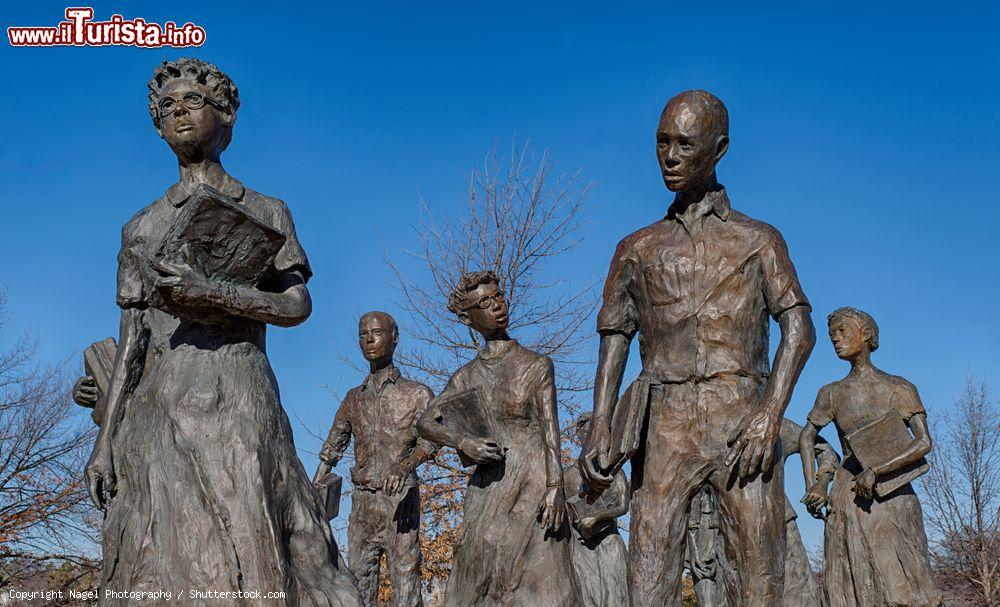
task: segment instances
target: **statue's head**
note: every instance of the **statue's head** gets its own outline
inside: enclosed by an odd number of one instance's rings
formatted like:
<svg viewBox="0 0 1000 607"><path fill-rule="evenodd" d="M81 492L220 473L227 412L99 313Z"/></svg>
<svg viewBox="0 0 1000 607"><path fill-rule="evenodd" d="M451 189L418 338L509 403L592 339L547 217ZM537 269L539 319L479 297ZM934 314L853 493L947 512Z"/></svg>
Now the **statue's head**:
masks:
<svg viewBox="0 0 1000 607"><path fill-rule="evenodd" d="M839 358L846 360L855 360L859 355L877 350L879 343L879 328L871 315L863 311L848 307L840 307L828 316L829 336Z"/></svg>
<svg viewBox="0 0 1000 607"><path fill-rule="evenodd" d="M577 440L581 445L585 441L590 429L592 416L591 413L584 412L578 417L574 424L574 433Z"/></svg>
<svg viewBox="0 0 1000 607"><path fill-rule="evenodd" d="M394 318L386 312L378 311L374 311L364 314L359 321L359 346L366 360L370 362L386 361L391 360L399 338L398 326Z"/></svg>
<svg viewBox="0 0 1000 607"><path fill-rule="evenodd" d="M155 128L160 136L165 139L180 160L193 162L208 159L217 159L230 143L240 101L237 88L231 79L216 66L194 58L182 58L175 61L166 61L155 69L153 77L148 84L149 111Z"/></svg>
<svg viewBox="0 0 1000 607"><path fill-rule="evenodd" d="M669 100L662 112L656 135L657 143L657 155L665 185L670 191L677 192L695 190L703 186L714 177L715 167L728 149L728 113L724 104L714 95L702 90L693 90L680 93Z"/></svg>
<svg viewBox="0 0 1000 607"><path fill-rule="evenodd" d="M506 330L509 323L509 310L507 302L499 286L499 281L495 273L490 271L464 273L449 297L448 309L457 315L461 322L487 337Z"/></svg>

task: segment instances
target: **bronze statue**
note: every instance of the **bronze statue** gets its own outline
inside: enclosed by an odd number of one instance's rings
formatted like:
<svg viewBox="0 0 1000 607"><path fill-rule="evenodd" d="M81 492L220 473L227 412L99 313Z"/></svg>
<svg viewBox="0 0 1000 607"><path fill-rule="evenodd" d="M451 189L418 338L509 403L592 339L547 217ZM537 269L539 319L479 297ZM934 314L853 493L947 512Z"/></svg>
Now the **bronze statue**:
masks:
<svg viewBox="0 0 1000 607"><path fill-rule="evenodd" d="M915 387L903 378L882 372L872 364L870 356L879 346L878 326L869 314L852 308L840 308L828 316L829 334L838 357L851 363L851 370L845 378L821 388L800 439L803 467L808 491L802 501L817 518L827 505L824 551L824 591L827 607L857 607L880 606L937 607L943 600L934 584L920 504L910 482L928 470L925 458L932 448L925 410ZM834 474L832 493L827 495L828 479L818 478L811 455L819 430L832 422L836 425L845 459Z"/></svg>
<svg viewBox="0 0 1000 607"><path fill-rule="evenodd" d="M215 66L193 58L159 65L149 83L149 108L155 129L177 155L180 180L123 226L116 301L122 309L118 347L100 431L85 473L93 504L105 510L101 604L130 604L130 593L183 589L238 593L285 592L284 605L357 606L361 603L348 573L340 568L338 552L312 486L294 448L291 430L265 350L265 325L295 326L310 316L311 304L306 284L312 269L296 237L290 212L282 201L250 190L223 170L219 157L230 141L240 101L233 81Z"/></svg>
<svg viewBox="0 0 1000 607"><path fill-rule="evenodd" d="M785 407L815 341L809 306L778 230L731 209L727 191L717 181L715 167L728 148L728 113L722 102L705 91L687 91L672 98L663 110L656 136L656 148L664 183L676 196L665 217L621 240L612 259L597 325L601 337L591 434L578 462L585 482L597 492L607 488L626 459L632 458L633 494L629 541L628 575L631 605L679 605L689 500L707 480L719 499L720 525L735 576L726 585L731 604L771 607L781 604L785 531L783 478L777 443ZM643 369L638 379L618 398L630 342L638 332ZM769 315L781 326L781 339L772 368L768 361Z"/></svg>
<svg viewBox="0 0 1000 607"><path fill-rule="evenodd" d="M386 312L368 312L359 320L359 345L371 368L363 383L349 391L341 404L320 455L321 462L313 481L319 483L341 459L353 435L355 461L351 474L354 488L348 533L348 564L355 576L365 607L375 607L381 556L385 555L395 606L421 606L419 526L421 515L417 466L435 455L436 446L417 437L415 424L433 396L429 387L403 377L392 361L399 336L397 322Z"/></svg>
<svg viewBox="0 0 1000 607"><path fill-rule="evenodd" d="M509 310L494 272L465 273L451 295L447 306L462 322L483 336L485 345L477 357L454 373L447 385L418 422L418 433L432 442L455 448L466 465L475 466L466 490L461 539L455 553L445 599L448 607L576 607L582 603L570 562L570 543L560 450L553 365L549 358L526 349L508 335Z"/></svg>
<svg viewBox="0 0 1000 607"><path fill-rule="evenodd" d="M725 576L732 576L732 567L726 558L718 524L719 517L714 490L710 484L705 484L692 500L689 521L686 564L691 574L699 607L724 607L728 605L724 594ZM808 557L796 523L797 515L786 495L785 501L786 545L782 607L819 607L823 605L820 591L808 561ZM814 452L818 467L817 475L821 482L829 483L839 463L839 457L830 445L821 437L816 441ZM785 417L780 431L781 463L799 450L799 436L803 428Z"/></svg>
<svg viewBox="0 0 1000 607"><path fill-rule="evenodd" d="M630 486L624 471L618 471L611 487L596 498L589 494L588 488L582 483L578 467L572 464L564 470L574 541L571 556L584 607L619 607L627 604L626 557L626 546L618 528L618 518L627 513L631 498ZM585 412L577 421L575 428L577 438L582 441L589 432L591 415Z"/></svg>

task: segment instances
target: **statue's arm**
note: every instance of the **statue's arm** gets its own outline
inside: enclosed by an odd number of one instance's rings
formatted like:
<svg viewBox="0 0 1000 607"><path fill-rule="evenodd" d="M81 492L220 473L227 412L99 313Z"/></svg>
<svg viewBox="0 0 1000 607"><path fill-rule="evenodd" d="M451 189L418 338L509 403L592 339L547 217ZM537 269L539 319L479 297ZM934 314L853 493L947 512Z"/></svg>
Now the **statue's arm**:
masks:
<svg viewBox="0 0 1000 607"><path fill-rule="evenodd" d="M928 454L932 448L932 442L925 414L920 413L912 416L907 423L910 430L913 434L914 438L905 450L888 460L872 467L876 477L881 477L897 471L917 461Z"/></svg>
<svg viewBox="0 0 1000 607"><path fill-rule="evenodd" d="M555 533L560 529L567 514L563 472L561 462L561 438L558 423L557 398L552 360L545 358L542 380L535 394L535 400L540 429L542 435L543 453L546 475L546 491L538 507L541 527Z"/></svg>
<svg viewBox="0 0 1000 607"><path fill-rule="evenodd" d="M339 407L333 423L319 455L320 463L314 477L314 482L318 482L336 466L342 458L350 442L352 434L352 427L349 410L350 406L349 399L345 399Z"/></svg>
<svg viewBox="0 0 1000 607"><path fill-rule="evenodd" d="M595 380L593 401L594 403L590 430L580 455L578 463L582 477L590 487L598 492L602 491L611 485L612 477L607 474L609 465L608 456L611 420L617 401L628 357L631 338L623 333L608 332L601 335L599 355Z"/></svg>
<svg viewBox="0 0 1000 607"><path fill-rule="evenodd" d="M816 445L819 429L813 423L808 422L799 435L799 451L803 470L803 474L807 490L815 484L817 475L816 466Z"/></svg>
<svg viewBox="0 0 1000 607"><path fill-rule="evenodd" d="M274 325L288 327L300 324L308 318L312 310L311 298L303 276L298 270L291 270L281 275L280 290L276 292L265 291L250 287L240 287L224 283L215 283L215 288L209 289L205 299L208 304L234 315L247 318Z"/></svg>
<svg viewBox="0 0 1000 607"><path fill-rule="evenodd" d="M110 439L115 433L124 413L124 403L128 395L138 383L141 377L148 345L149 331L145 322L144 311L133 308L128 308L121 311L118 347L109 386L104 414L91 456L86 467L88 487L92 501L96 507L103 509L115 486L115 478L111 456Z"/></svg>
<svg viewBox="0 0 1000 607"><path fill-rule="evenodd" d="M821 436L817 436L815 440L814 454L815 454L817 482L827 484L831 481L840 462L840 458L832 446Z"/></svg>
<svg viewBox="0 0 1000 607"><path fill-rule="evenodd" d="M794 387L811 353L816 341L815 329L811 318L809 306L799 305L784 311L777 318L781 331L781 337L763 399L764 406L779 426L789 401Z"/></svg>
<svg viewBox="0 0 1000 607"><path fill-rule="evenodd" d="M403 470L414 470L422 464L434 458L439 450L439 446L423 437L421 437L415 426L413 429L415 436L415 445L411 453L402 461L400 465ZM418 422L424 411L425 412L430 402L434 397L430 389L425 389L418 407L420 413L417 417Z"/></svg>
<svg viewBox="0 0 1000 607"><path fill-rule="evenodd" d="M760 408L747 415L729 438L731 449L726 461L726 467L738 464L740 478L747 479L758 473L768 471L775 463L774 446L779 436L783 418L795 384L815 343L815 332L808 305L796 305L778 313L777 318L781 331L781 337L768 383L766 387Z"/></svg>

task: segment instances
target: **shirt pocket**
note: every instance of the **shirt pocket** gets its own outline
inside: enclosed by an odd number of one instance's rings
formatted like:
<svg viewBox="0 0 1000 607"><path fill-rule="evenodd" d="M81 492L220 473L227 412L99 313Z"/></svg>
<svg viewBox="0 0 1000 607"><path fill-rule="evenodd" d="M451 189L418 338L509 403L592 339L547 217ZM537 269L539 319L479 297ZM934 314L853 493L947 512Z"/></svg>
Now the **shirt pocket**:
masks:
<svg viewBox="0 0 1000 607"><path fill-rule="evenodd" d="M645 298L648 303L653 306L670 306L675 305L682 301L684 294L682 290L681 276L683 271L684 260L677 260L644 264L641 271Z"/></svg>

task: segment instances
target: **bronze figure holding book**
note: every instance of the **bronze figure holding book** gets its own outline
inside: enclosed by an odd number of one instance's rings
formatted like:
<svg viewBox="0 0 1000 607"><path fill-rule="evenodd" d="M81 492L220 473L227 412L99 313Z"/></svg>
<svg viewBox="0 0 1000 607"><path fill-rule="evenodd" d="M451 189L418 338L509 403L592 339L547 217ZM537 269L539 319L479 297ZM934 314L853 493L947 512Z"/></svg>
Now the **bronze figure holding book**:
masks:
<svg viewBox="0 0 1000 607"><path fill-rule="evenodd" d="M560 451L553 363L549 358L524 348L507 334L509 309L495 273L487 271L464 274L449 298L448 307L465 324L480 334L486 343L475 358L453 374L443 392L431 404L418 423L419 434L435 443L453 447L475 468L468 483L463 506L462 536L456 549L444 603L449 607L577 607L582 604L570 561L570 539ZM491 428L494 436L483 436L482 428Z"/></svg>
<svg viewBox="0 0 1000 607"><path fill-rule="evenodd" d="M224 592L283 592L287 606L359 607L357 591L342 564L316 492L295 452L291 430L265 350L266 325L296 326L312 313L307 283L312 272L285 203L247 188L224 170L219 158L231 139L240 97L232 80L215 66L193 58L159 65L149 83L149 108L155 129L176 154L181 179L123 226L116 299L121 311L120 335L100 431L85 473L93 504L104 510L102 587L117 591L113 597L101 592L101 605L128 604L131 593L169 589L203 589Z"/></svg>
<svg viewBox="0 0 1000 607"><path fill-rule="evenodd" d="M629 538L628 579L632 607L679 605L690 499L706 481L712 484L719 501L720 526L735 574L727 580L726 594L732 604L777 607L781 602L785 529L783 475L777 443L784 412L815 339L808 301L800 285L783 238L775 228L732 209L728 192L717 180L716 166L729 148L728 113L722 101L705 91L686 91L672 98L663 110L656 133L656 151L664 184L675 196L664 217L622 239L612 257L597 323L600 339L591 433L578 461L583 478L597 493L609 486L626 459L631 460L633 496ZM643 369L638 380L618 399L631 341L638 334ZM773 365L769 361L769 321L776 319L782 332Z"/></svg>
<svg viewBox="0 0 1000 607"><path fill-rule="evenodd" d="M353 437L354 443L354 465L351 470L353 489L348 535L348 564L356 579L365 607L375 607L383 555L392 587L393 606L414 607L421 605L419 526L421 511L417 467L436 453L436 445L418 437L415 426L433 396L427 386L402 376L392 360L400 335L394 318L385 312L370 312L360 317L358 329L359 346L370 368L362 384L350 390L341 403L320 454L320 464L313 479L322 495L332 507L335 491L339 496L339 479L330 472L340 461Z"/></svg>
<svg viewBox="0 0 1000 607"><path fill-rule="evenodd" d="M851 363L851 370L845 378L821 388L800 439L803 467L808 491L802 501L816 517L827 507L824 549L824 591L827 607L866 607L874 605L905 605L909 607L938 607L943 599L934 584L920 504L910 482L928 469L925 456L932 450L925 409L915 387L903 378L886 373L872 365L871 354L879 345L878 326L868 313L852 308L840 308L828 316L829 334L838 357ZM819 430L832 422L840 434L844 459L834 476L832 490L827 498L827 479L817 479L812 452Z"/></svg>

